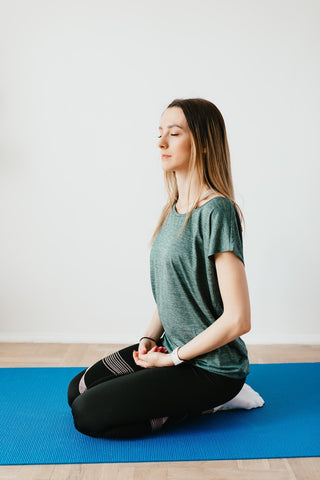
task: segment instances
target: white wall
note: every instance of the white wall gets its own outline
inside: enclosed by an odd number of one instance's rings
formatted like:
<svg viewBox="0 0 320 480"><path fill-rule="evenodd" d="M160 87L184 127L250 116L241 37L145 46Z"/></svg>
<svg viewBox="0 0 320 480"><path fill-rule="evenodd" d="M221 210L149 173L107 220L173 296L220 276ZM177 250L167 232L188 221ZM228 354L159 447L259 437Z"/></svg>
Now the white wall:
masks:
<svg viewBox="0 0 320 480"><path fill-rule="evenodd" d="M147 0L54 0L1 0L0 5L0 213L0 304L2 341L49 341L134 342L141 335L155 308L149 280L149 242L166 197L157 144L158 126L162 111L176 97L203 97L212 101L222 110L228 131L237 200L244 212L247 229L244 238L245 259L252 306L252 331L243 338L248 343L316 343L320 341L319 320L319 161L319 0L163 0L159 2Z"/></svg>

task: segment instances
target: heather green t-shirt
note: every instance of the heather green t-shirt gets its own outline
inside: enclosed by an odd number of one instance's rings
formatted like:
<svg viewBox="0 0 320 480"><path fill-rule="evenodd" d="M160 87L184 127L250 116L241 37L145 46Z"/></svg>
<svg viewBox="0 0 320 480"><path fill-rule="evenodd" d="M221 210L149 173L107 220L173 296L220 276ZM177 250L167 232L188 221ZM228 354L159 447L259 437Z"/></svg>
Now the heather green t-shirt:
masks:
<svg viewBox="0 0 320 480"><path fill-rule="evenodd" d="M175 348L185 344L212 324L223 312L223 304L219 288L214 258L215 253L232 250L244 264L241 224L236 208L230 199L223 197L215 197L193 211L183 233L176 239L187 215L177 213L174 203L172 210L156 236L150 250L150 273L152 292L158 308L159 317L164 329L163 344L170 352ZM250 371L246 346L240 337L215 350L190 360L190 363L216 373L235 378L244 378Z"/></svg>

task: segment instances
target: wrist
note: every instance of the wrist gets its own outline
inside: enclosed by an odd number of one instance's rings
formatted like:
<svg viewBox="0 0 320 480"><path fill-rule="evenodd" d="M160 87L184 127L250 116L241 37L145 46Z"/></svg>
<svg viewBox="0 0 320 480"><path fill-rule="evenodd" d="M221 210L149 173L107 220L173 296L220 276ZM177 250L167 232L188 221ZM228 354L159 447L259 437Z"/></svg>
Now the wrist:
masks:
<svg viewBox="0 0 320 480"><path fill-rule="evenodd" d="M171 354L171 358L175 366L180 364L184 362L185 361L181 359L178 354L179 350L182 347L178 347L172 351Z"/></svg>
<svg viewBox="0 0 320 480"><path fill-rule="evenodd" d="M157 340L153 338L146 336L144 336L140 338L139 343L144 339L150 340L157 344Z"/></svg>

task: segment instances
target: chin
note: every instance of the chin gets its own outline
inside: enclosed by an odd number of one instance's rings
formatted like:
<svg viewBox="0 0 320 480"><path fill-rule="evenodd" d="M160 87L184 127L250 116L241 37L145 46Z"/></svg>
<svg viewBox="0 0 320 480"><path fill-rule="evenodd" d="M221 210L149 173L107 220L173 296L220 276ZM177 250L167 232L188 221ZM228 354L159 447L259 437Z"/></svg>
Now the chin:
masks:
<svg viewBox="0 0 320 480"><path fill-rule="evenodd" d="M164 162L162 164L162 168L164 171L171 172L176 172L180 170L184 170L183 168L181 169L181 166L175 164L175 165Z"/></svg>
<svg viewBox="0 0 320 480"><path fill-rule="evenodd" d="M168 165L162 164L162 168L163 170L168 172L173 171L177 170L175 169L177 168L171 167Z"/></svg>

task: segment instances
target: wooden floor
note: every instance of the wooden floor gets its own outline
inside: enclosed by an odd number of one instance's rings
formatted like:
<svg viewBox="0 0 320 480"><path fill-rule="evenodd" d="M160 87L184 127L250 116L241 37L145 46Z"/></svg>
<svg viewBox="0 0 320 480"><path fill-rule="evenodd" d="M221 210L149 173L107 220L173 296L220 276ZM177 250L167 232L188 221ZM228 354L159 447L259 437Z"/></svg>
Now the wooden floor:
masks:
<svg viewBox="0 0 320 480"><path fill-rule="evenodd" d="M61 465L0 466L0 480L140 480L247 480L320 480L320 458L286 458L275 459L220 461L141 463ZM0 367L31 367L54 366L87 366L110 353L126 345L84 344L19 344L8 343L0 345ZM250 363L320 362L320 345L292 345L252 346L248 345Z"/></svg>

